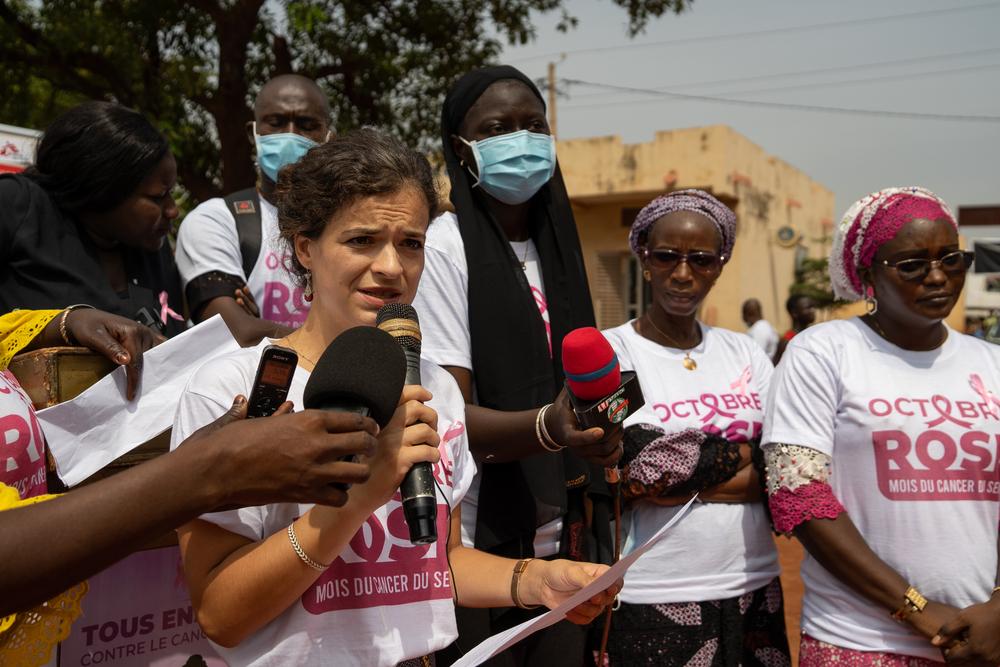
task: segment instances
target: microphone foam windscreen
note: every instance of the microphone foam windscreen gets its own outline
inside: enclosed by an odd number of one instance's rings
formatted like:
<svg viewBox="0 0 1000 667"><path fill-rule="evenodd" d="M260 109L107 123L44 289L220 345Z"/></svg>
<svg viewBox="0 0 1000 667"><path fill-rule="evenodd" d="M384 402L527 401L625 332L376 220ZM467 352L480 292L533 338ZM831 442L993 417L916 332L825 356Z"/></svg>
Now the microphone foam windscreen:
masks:
<svg viewBox="0 0 1000 667"><path fill-rule="evenodd" d="M365 406L380 428L384 428L391 418L398 404L404 383L406 368L406 360L402 349L390 335L374 327L358 326L343 332L331 343L317 362L304 390L304 407L322 409L332 404Z"/></svg>
<svg viewBox="0 0 1000 667"><path fill-rule="evenodd" d="M577 398L585 400L598 400L614 392L621 384L621 372L616 354L604 336L595 327L583 327L572 331L564 337L562 345L562 355L563 367L569 389Z"/></svg>
<svg viewBox="0 0 1000 667"><path fill-rule="evenodd" d="M387 303L379 309L376 318L376 327L392 336L402 348L409 350L413 350L419 353L421 349L421 337L417 312L411 305L402 303Z"/></svg>

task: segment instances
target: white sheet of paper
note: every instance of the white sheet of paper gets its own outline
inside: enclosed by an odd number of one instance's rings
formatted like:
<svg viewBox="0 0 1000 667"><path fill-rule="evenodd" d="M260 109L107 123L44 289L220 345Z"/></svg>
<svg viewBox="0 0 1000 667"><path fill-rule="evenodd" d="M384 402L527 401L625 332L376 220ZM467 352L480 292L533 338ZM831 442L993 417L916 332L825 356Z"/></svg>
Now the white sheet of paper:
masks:
<svg viewBox="0 0 1000 667"><path fill-rule="evenodd" d="M660 529L646 542L622 558L603 574L557 607L540 616L492 636L479 644L454 663L452 667L474 667L495 656L536 632L550 626L563 619L569 611L591 597L611 586L616 581L622 578L630 566L644 553L657 542L680 520L686 515L697 496L687 503Z"/></svg>
<svg viewBox="0 0 1000 667"><path fill-rule="evenodd" d="M129 402L126 398L126 377L124 368L118 368L72 400L38 411L38 417L61 479L70 486L77 484L114 460L169 428L172 424L181 394L192 374L206 361L239 347L222 318L217 315L144 353L141 377L135 400Z"/></svg>

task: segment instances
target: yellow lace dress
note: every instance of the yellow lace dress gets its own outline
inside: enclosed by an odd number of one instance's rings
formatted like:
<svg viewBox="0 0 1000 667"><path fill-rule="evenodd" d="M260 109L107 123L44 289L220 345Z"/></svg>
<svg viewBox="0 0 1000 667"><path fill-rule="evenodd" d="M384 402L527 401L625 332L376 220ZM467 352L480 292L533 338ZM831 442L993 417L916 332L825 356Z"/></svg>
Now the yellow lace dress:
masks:
<svg viewBox="0 0 1000 667"><path fill-rule="evenodd" d="M81 601L88 588L87 582L82 582L42 604L27 611L0 618L0 664L11 667L33 667L47 663L55 645L68 637L72 624L82 614ZM21 500L15 488L0 484L0 511L48 500L57 496L43 495Z"/></svg>
<svg viewBox="0 0 1000 667"><path fill-rule="evenodd" d="M68 637L72 623L82 614L81 601L87 590L87 582L82 582L43 604L27 611L0 618L0 664L12 667L24 667L42 665L49 661L55 645ZM0 370L5 369L15 354L28 345L62 310L30 311L24 310L11 312L0 317ZM44 501L57 496L44 495L21 499L16 489L0 483L0 511Z"/></svg>

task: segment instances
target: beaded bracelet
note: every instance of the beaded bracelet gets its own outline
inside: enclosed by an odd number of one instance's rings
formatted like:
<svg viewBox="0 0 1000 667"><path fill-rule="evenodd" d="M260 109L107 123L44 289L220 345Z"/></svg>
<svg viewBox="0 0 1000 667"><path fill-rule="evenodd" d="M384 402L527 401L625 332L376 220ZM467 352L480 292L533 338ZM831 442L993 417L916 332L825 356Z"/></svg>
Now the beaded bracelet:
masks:
<svg viewBox="0 0 1000 667"><path fill-rule="evenodd" d="M314 560L307 555L300 545L295 534L293 524L290 524L287 529L287 533L293 549L298 556L305 564L318 571L325 571L331 566L327 565L324 565Z"/></svg>

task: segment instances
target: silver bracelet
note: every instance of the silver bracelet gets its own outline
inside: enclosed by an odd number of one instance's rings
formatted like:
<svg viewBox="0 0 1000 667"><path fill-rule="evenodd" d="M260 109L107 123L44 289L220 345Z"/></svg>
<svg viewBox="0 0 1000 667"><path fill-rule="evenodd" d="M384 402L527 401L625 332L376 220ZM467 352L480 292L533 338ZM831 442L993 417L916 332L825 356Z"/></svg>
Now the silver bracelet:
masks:
<svg viewBox="0 0 1000 667"><path fill-rule="evenodd" d="M558 452L566 447L557 443L552 439L548 432L544 422L544 417L548 410L554 404L550 403L542 407L536 415L535 428L536 436L540 445L546 450L552 452Z"/></svg>
<svg viewBox="0 0 1000 667"><path fill-rule="evenodd" d="M322 564L310 558L305 552L300 545L295 534L293 524L290 524L287 529L287 533L292 547L295 552L303 562L312 568L318 571L325 571L331 566Z"/></svg>

